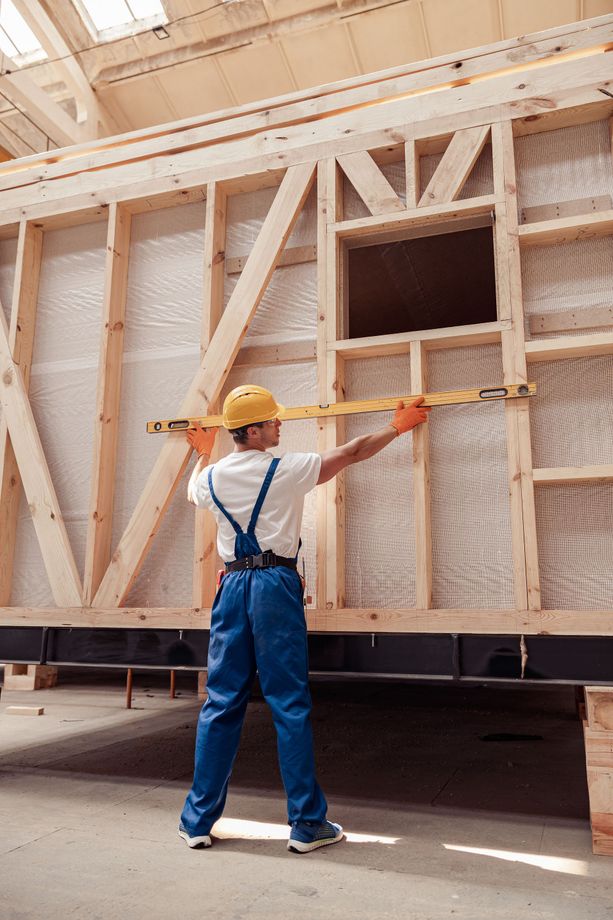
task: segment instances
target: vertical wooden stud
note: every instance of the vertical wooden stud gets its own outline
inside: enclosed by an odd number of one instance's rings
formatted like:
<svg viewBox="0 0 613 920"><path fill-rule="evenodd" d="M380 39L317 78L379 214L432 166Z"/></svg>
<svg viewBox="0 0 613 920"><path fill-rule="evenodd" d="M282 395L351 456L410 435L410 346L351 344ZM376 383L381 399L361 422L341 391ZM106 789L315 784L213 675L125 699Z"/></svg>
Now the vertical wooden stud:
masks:
<svg viewBox="0 0 613 920"><path fill-rule="evenodd" d="M416 595L416 608L429 610L432 606L432 542L430 492L429 427L425 424L417 426L412 432L413 452L413 478L415 521ZM411 393L425 393L427 389L427 372L426 361L427 353L422 342L410 342Z"/></svg>
<svg viewBox="0 0 613 920"><path fill-rule="evenodd" d="M102 327L94 435L94 451L84 577L84 597L86 605L90 605L110 560L111 550L114 491L120 403L125 315L131 226L131 214L115 202L109 207Z"/></svg>
<svg viewBox="0 0 613 920"><path fill-rule="evenodd" d="M319 404L323 405L344 399L343 362L329 346L341 336L343 302L339 242L329 225L342 218L342 179L334 158L318 162L318 326L317 349L318 393ZM318 489L317 500L317 607L330 609L344 605L344 477L340 476ZM320 453L332 449L344 440L344 424L342 419L319 419L319 435L318 442Z"/></svg>
<svg viewBox="0 0 613 920"><path fill-rule="evenodd" d="M496 207L496 258L498 295L503 301L500 305L500 317L511 318L511 329L501 331L504 383L527 383L522 285L518 229L518 214L512 125L509 121L494 125L492 129L492 143ZM517 609L539 610L541 606L530 431L529 422L529 399L505 401L505 412L507 427L515 597Z"/></svg>
<svg viewBox="0 0 613 920"><path fill-rule="evenodd" d="M20 367L24 385L27 392L29 386L34 340L43 238L42 231L23 220L19 228L19 232L9 333L9 343L15 363ZM0 535L0 606L8 606L10 599L19 505L22 481L8 432L7 422L4 415L0 421Z"/></svg>
<svg viewBox="0 0 613 920"><path fill-rule="evenodd" d="M420 186L420 166L418 145L413 138L405 142L405 166L406 188L406 208L412 209L417 207L421 195Z"/></svg>
<svg viewBox="0 0 613 920"><path fill-rule="evenodd" d="M226 221L226 193L218 183L212 182L207 185L204 250L203 297L203 316L201 336L201 356L202 360L223 313ZM195 509L194 565L193 570L193 605L198 608L211 606L215 597L216 583L217 551L216 547L217 529L214 516L204 509ZM209 412L214 413L220 411L217 401L209 407ZM218 456L218 443L210 460L215 461Z"/></svg>

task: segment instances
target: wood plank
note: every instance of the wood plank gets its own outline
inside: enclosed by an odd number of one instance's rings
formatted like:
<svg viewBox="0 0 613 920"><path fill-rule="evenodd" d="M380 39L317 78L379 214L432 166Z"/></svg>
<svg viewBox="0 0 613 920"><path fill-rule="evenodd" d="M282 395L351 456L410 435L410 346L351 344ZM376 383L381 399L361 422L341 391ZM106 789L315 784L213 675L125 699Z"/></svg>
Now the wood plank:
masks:
<svg viewBox="0 0 613 920"><path fill-rule="evenodd" d="M500 312L510 313L512 327L502 332L502 351L504 382L519 381L528 382L525 354L524 322L521 267L518 236L516 179L513 135L511 121L492 126L492 148L495 190L501 205L501 227L496 230L496 246L498 293L506 298L506 305ZM535 506L532 476L532 456L528 400L518 400L504 407L507 430L509 480L515 599L518 606L526 604L529 610L539 610L541 605Z"/></svg>
<svg viewBox="0 0 613 920"><path fill-rule="evenodd" d="M585 215L565 217L554 220L547 220L532 224L525 224L519 227L519 237L521 246L562 245L573 241L594 239L613 234L613 209L589 215Z"/></svg>
<svg viewBox="0 0 613 920"><path fill-rule="evenodd" d="M203 307L201 337L201 360L203 359L222 317L224 297L224 277L227 266L225 255L227 200L225 192L217 183L209 183L207 190L205 225L203 287ZM192 592L192 601L195 607L211 607L216 592L217 546L217 526L215 517L205 509L195 508L195 520L194 557ZM219 442L217 441L210 459L214 463L219 457ZM220 404L216 400L210 407L217 412Z"/></svg>
<svg viewBox="0 0 613 920"><path fill-rule="evenodd" d="M527 341L525 347L526 359L529 363L533 362L551 360L563 360L569 358L613 354L613 332L574 336L566 336L544 341Z"/></svg>
<svg viewBox="0 0 613 920"><path fill-rule="evenodd" d="M613 464L604 464L578 467L543 468L533 469L533 480L535 485L559 485L569 483L584 483L607 482L613 481Z"/></svg>
<svg viewBox="0 0 613 920"><path fill-rule="evenodd" d="M372 215L381 215L396 211L406 211L405 206L368 152L366 150L337 156L337 162Z"/></svg>
<svg viewBox="0 0 613 920"><path fill-rule="evenodd" d="M529 316L529 330L531 335L536 335L553 332L600 327L609 325L613 325L613 305L608 305L570 311L564 311L552 313L547 313Z"/></svg>
<svg viewBox="0 0 613 920"><path fill-rule="evenodd" d="M179 410L181 416L208 409L218 396L276 265L277 261L311 188L315 166L310 165L289 168L272 204L251 254L248 265L241 275L201 364ZM182 433L169 435L166 440L95 597L95 606L121 605L139 571L179 480L192 453Z"/></svg>
<svg viewBox="0 0 613 920"><path fill-rule="evenodd" d="M495 204L495 198L492 194L464 201L445 203L408 210L384 217L374 216L338 222L331 228L342 240L351 240L379 236L388 231L407 231L424 228L430 225L460 220L471 217L489 217ZM451 228L444 228L448 233Z"/></svg>
<svg viewBox="0 0 613 920"><path fill-rule="evenodd" d="M9 334L9 347L16 363L20 366L26 393L29 387L36 320L36 312L42 253L42 232L22 220L19 230ZM11 591L18 516L22 485L17 461L11 444L6 418L0 418L0 532L2 536L0 543L0 605L9 603Z"/></svg>
<svg viewBox="0 0 613 920"><path fill-rule="evenodd" d="M510 67L517 70L538 60L553 61L612 40L611 15L573 24L476 49L472 49L391 69L378 74L353 77L346 81L312 88L276 98L177 121L168 125L142 129L123 134L116 153L109 153L109 138L74 147L70 154L40 154L24 159L22 163L0 169L0 189L31 181L46 180L78 169L99 167L122 157L124 161L151 155L174 154L201 140L197 133L200 129L213 128L219 137L219 122L232 121L236 133L246 130L245 116L260 116L259 128L273 131L298 118L319 118L332 112L381 99L382 88L387 98L417 90L458 84L464 92L470 77L503 72ZM540 112L546 114L549 108L541 97ZM532 129L540 125L540 115L531 121Z"/></svg>
<svg viewBox="0 0 613 920"><path fill-rule="evenodd" d="M586 215L590 213L611 210L612 206L611 194L577 199L549 204L525 207L520 210L520 224L535 223L547 220L569 217L580 215Z"/></svg>
<svg viewBox="0 0 613 920"><path fill-rule="evenodd" d="M319 633L358 633L395 634L399 633L442 634L526 635L613 636L613 610L550 610L532 611L512 609L448 609L422 610L411 608L339 608L335 610L320 606L306 611L308 630ZM153 608L19 607L0 607L0 627L49 626L56 628L197 629L208 629L210 625L210 609L182 608Z"/></svg>
<svg viewBox="0 0 613 920"><path fill-rule="evenodd" d="M342 271L340 246L336 235L329 230L343 213L343 181L336 161L333 157L318 163L318 316L317 361L318 396L321 405L344 396L343 363L330 356L328 346L338 335L341 327ZM344 479L341 475L317 489L317 549L316 604L330 609L344 605ZM323 418L318 421L318 447L320 454L332 449L344 441L344 428L336 418Z"/></svg>
<svg viewBox="0 0 613 920"><path fill-rule="evenodd" d="M318 120L315 133L311 122L301 121L266 137L266 152L262 153L261 125L255 134L219 143L219 125L216 129L217 140L174 156L160 156L78 174L3 192L0 201L6 222L13 222L12 207L18 208L31 219L91 205L93 201L130 200L140 196L135 193L139 183L144 194L163 194L172 189L176 191L214 179L219 180L301 163L327 156L384 146L392 139L397 144L409 139L492 122L504 117L542 116L543 111L594 103L595 93L606 76L606 55L599 51L590 57L544 65L530 72L530 81L518 83L518 73L498 75L492 82L486 80L441 93L432 93L428 101L428 122L420 121L424 115L423 100L419 97L389 101Z"/></svg>
<svg viewBox="0 0 613 920"><path fill-rule="evenodd" d="M109 210L106 251L102 328L94 425L94 447L84 575L84 596L86 605L91 603L110 560L113 523L114 494L121 391L122 363L131 229L131 214L118 205L113 203Z"/></svg>
<svg viewBox="0 0 613 920"><path fill-rule="evenodd" d="M416 330L404 333L341 340L332 343L330 347L339 352L346 358L356 358L382 356L388 354L408 354L410 350L410 343L414 341L423 341L429 350L467 345L489 344L500 342L502 330L510 328L512 321L508 321L447 327L428 330Z"/></svg>
<svg viewBox="0 0 613 920"><path fill-rule="evenodd" d="M299 246L289 247L282 253L277 267L306 263L316 261L317 255L317 247L313 245ZM226 274L228 275L240 273L246 265L249 254L245 255L226 259Z"/></svg>
<svg viewBox="0 0 613 920"><path fill-rule="evenodd" d="M0 401L30 509L54 599L58 605L76 606L81 604L82 590L78 573L61 513L19 367L12 358L4 312L0 309Z"/></svg>
<svg viewBox="0 0 613 920"><path fill-rule="evenodd" d="M8 706L5 710L5 715L26 716L40 716L44 714L44 707L18 706Z"/></svg>
<svg viewBox="0 0 613 920"><path fill-rule="evenodd" d="M241 348L238 353L233 367L246 366L305 363L317 360L317 344L315 339L310 340L306 339L287 342L248 345Z"/></svg>
<svg viewBox="0 0 613 920"><path fill-rule="evenodd" d="M419 206L428 206L450 202L458 198L475 164L485 145L490 134L490 125L485 125L477 127L464 129L456 132L419 201Z"/></svg>
<svg viewBox="0 0 613 920"><path fill-rule="evenodd" d="M404 145L405 153L405 176L406 198L406 205L407 209L413 209L417 208L419 202L421 181L420 178L420 162L419 151L414 139L407 140Z"/></svg>
<svg viewBox="0 0 613 920"><path fill-rule="evenodd" d="M416 580L416 607L426 609L432 608L432 541L430 485L429 431L426 423L416 427L412 432L414 509ZM427 377L426 350L423 342L411 342L410 351L410 364L411 388L414 393L425 393L427 389Z"/></svg>

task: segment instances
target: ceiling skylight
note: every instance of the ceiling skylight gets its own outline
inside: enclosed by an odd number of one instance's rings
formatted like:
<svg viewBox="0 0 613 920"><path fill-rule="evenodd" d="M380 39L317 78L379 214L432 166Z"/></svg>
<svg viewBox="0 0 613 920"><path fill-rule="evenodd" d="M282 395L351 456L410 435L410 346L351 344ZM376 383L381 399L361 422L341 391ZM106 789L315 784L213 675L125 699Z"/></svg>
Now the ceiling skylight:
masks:
<svg viewBox="0 0 613 920"><path fill-rule="evenodd" d="M13 4L12 0L0 0L0 50L5 54L10 57L18 64L23 64L43 59L47 56L40 43Z"/></svg>
<svg viewBox="0 0 613 920"><path fill-rule="evenodd" d="M95 39L103 41L117 36L132 34L149 29L167 22L167 18L160 0L74 0L85 22Z"/></svg>

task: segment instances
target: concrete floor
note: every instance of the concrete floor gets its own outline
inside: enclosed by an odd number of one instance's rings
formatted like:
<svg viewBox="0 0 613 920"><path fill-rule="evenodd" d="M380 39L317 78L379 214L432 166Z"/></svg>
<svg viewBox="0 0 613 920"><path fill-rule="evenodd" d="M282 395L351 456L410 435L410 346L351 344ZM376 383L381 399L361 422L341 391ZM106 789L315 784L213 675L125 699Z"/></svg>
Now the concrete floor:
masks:
<svg viewBox="0 0 613 920"><path fill-rule="evenodd" d="M314 722L320 778L330 802L330 816L345 825L347 841L302 857L287 852L284 805L269 714L261 699L250 704L225 816L216 827L213 849L190 851L176 835L177 820L191 777L195 722L199 708L192 676L180 675L178 699L168 700L165 675L136 674L133 710L124 710L121 677L64 670L56 689L34 693L3 692L0 707L0 920L146 918L249 920L303 918L505 920L613 920L613 859L592 856L581 732L572 689L502 689L314 683ZM6 706L17 703L45 705L42 718L7 716ZM504 741L504 733L542 736Z"/></svg>

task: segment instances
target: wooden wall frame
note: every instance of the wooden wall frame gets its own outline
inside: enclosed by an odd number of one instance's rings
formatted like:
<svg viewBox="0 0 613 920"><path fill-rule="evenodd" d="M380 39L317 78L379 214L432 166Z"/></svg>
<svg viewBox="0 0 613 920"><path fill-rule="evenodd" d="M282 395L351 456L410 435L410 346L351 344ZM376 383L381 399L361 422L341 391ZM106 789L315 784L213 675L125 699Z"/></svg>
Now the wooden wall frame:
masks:
<svg viewBox="0 0 613 920"><path fill-rule="evenodd" d="M0 463L2 495L1 526L8 537L0 552L0 625L207 628L214 591L214 528L210 518L200 512L194 549L193 607L168 609L123 607L190 455L181 436L161 439L159 457L119 545L111 552L110 531L130 222L134 213L206 200L202 362L178 413L192 414L214 404L232 365L316 360L320 404L343 399L345 362L357 358L402 353L410 357L413 390L426 389L426 353L469 344L500 343L506 382L527 380L531 362L613 353L613 331L526 341L521 285L521 256L525 248L613 234L613 211L607 210L518 225L514 138L613 116L613 14L457 56L393 71L228 112L12 162L0 166L0 237L19 237L11 328L0 326ZM511 609L432 610L432 581L428 434L420 430L413 438L417 544L416 608L391 609L345 609L344 477L319 490L317 501L317 580L315 605L307 613L309 628L321 632L396 632L613 635L613 610L542 610L540 599L534 490L557 482L613 482L612 466L532 470L528 399L505 404L515 606ZM42 243L47 229L107 220L108 244L98 395L99 411L84 584L77 572L27 395ZM494 220L498 320L491 323L360 339L344 339L345 291L343 248L377 238L463 227ZM244 346L242 341L306 197L316 181L318 303L316 343ZM9 606L17 501L22 485L28 497L57 607L35 608ZM252 252L237 267L241 274L229 303L223 311L226 204L232 194L276 186L276 197ZM459 198L476 159L491 144L494 181L492 193L474 198ZM343 184L345 175L367 207L371 216L350 220L343 217ZM343 420L320 419L318 444L323 451L344 440ZM391 159L405 162L405 190L396 193L380 169ZM421 188L420 157L435 152L444 154L425 191Z"/></svg>

